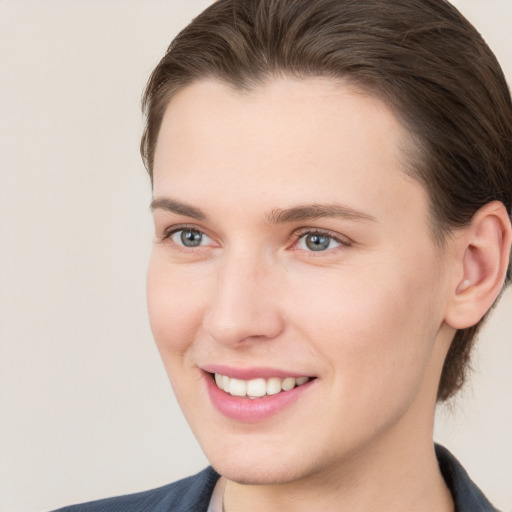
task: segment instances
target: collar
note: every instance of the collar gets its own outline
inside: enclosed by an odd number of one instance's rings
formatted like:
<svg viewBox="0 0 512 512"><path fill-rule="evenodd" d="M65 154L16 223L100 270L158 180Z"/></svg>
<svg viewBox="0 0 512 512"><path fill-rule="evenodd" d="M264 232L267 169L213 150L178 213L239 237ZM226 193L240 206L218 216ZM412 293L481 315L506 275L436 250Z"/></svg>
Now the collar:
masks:
<svg viewBox="0 0 512 512"><path fill-rule="evenodd" d="M499 512L488 500L482 492L470 478L468 474L459 462L447 449L440 445L436 444L435 450L439 465L440 470L446 483L452 494L455 506L455 512Z"/></svg>

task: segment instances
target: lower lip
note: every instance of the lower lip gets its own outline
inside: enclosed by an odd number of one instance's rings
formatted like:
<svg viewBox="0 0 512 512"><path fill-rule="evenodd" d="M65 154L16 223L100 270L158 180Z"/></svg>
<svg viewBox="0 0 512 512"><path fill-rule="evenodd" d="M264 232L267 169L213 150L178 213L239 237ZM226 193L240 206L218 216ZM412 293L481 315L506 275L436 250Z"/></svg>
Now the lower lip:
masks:
<svg viewBox="0 0 512 512"><path fill-rule="evenodd" d="M278 414L286 408L295 402L312 386L316 379L313 379L302 385L296 387L288 391L283 391L274 395L265 395L264 397L252 399L245 397L239 397L233 396L218 388L211 374L205 374L205 378L208 392L211 402L218 411L228 418L242 422L249 423L259 422Z"/></svg>

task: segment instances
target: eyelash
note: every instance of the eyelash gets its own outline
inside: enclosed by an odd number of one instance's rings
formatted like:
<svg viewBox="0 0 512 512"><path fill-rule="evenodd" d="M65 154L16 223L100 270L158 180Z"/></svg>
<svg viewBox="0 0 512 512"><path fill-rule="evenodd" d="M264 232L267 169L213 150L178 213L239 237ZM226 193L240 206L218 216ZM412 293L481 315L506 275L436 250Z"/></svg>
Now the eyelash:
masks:
<svg viewBox="0 0 512 512"><path fill-rule="evenodd" d="M299 241L309 235L316 235L328 238L338 244L340 245L334 248L321 251L308 250L303 250L311 256L317 257L324 253L329 253L333 251L346 249L352 245L352 241L344 237L342 238L338 235L336 235L329 231L316 228L302 228L295 232L292 237L292 250L302 250L304 249L293 248ZM197 232L209 238L211 238L206 232L194 226L186 225L178 225L166 229L160 239L163 242L170 240L172 236L179 232L188 230ZM196 250L203 246L192 247L188 247L179 244L173 243L180 250L189 252Z"/></svg>
<svg viewBox="0 0 512 512"><path fill-rule="evenodd" d="M315 235L327 238L339 244L337 247L321 251L307 250L304 252L308 253L308 256L317 257L327 253L332 253L332 251L344 250L352 245L352 242L348 239L335 234L326 230L315 228L304 228L297 231L294 235L292 247L297 245L298 242L309 235ZM297 248L293 250L302 250Z"/></svg>
<svg viewBox="0 0 512 512"><path fill-rule="evenodd" d="M183 231L193 231L201 234L209 238L211 238L205 231L194 226L188 225L179 225L177 226L172 226L166 229L160 239L161 243L162 242L170 241L173 235ZM203 246L193 247L189 247L172 242L174 246L180 250L188 252L196 250Z"/></svg>

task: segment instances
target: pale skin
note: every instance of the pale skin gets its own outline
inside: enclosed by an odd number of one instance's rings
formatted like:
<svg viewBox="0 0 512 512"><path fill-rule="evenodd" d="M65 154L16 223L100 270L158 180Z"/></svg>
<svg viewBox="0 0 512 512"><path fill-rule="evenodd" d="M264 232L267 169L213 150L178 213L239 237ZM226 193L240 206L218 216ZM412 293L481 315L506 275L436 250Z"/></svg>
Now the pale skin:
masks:
<svg viewBox="0 0 512 512"><path fill-rule="evenodd" d="M320 511L452 511L454 503L438 469L432 440L437 388L445 356L456 329L475 324L495 300L503 281L511 240L511 224L502 203L491 203L479 211L470 226L453 234L442 249L436 245L428 224L428 197L422 186L404 172L410 143L402 126L383 102L346 85L323 79L279 78L242 94L216 81L194 83L173 97L164 117L156 149L154 169L154 215L156 235L148 273L148 301L152 329L176 396L192 429L210 462L225 480L225 512ZM269 367L312 376L315 382L297 401L270 418L247 424L222 415L212 404L204 387L204 365L219 364L240 368ZM325 249L313 251L307 243L316 234L324 235ZM188 247L183 244L183 230L198 236L198 246Z"/></svg>

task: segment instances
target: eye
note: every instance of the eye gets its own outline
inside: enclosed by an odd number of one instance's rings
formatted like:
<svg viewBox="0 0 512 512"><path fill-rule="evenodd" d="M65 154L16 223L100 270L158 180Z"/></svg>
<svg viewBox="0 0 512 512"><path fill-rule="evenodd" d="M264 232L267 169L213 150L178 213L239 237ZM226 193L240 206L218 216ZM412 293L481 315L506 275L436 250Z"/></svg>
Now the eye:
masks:
<svg viewBox="0 0 512 512"><path fill-rule="evenodd" d="M165 237L170 239L177 245L189 248L193 248L201 246L210 243L211 239L204 233L196 229L187 228L183 228L173 231L169 235Z"/></svg>
<svg viewBox="0 0 512 512"><path fill-rule="evenodd" d="M320 232L309 232L299 236L297 243L297 248L302 250L318 252L324 251L342 246L343 245L349 245L343 243L332 235Z"/></svg>

